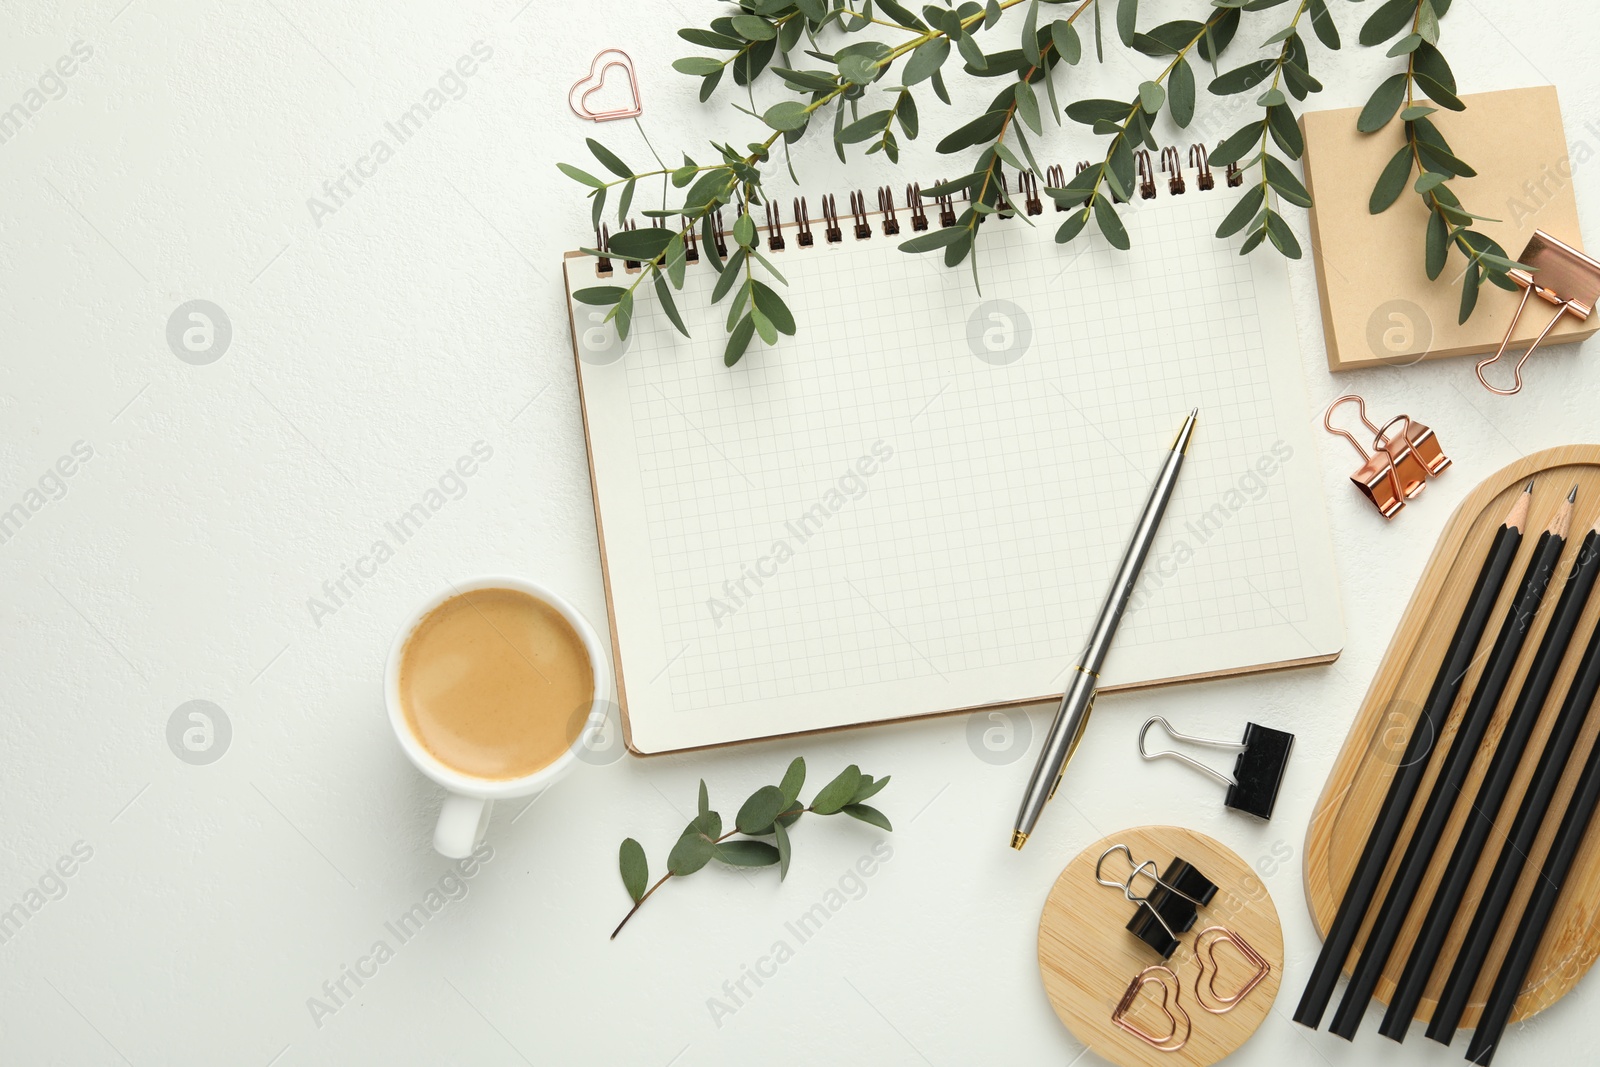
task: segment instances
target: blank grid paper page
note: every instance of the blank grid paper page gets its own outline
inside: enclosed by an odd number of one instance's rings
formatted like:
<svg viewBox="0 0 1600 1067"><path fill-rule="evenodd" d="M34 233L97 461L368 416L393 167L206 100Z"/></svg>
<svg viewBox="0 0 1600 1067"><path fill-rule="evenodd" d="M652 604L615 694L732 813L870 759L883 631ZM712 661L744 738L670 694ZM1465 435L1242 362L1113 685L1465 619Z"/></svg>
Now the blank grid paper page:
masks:
<svg viewBox="0 0 1600 1067"><path fill-rule="evenodd" d="M1199 426L1175 496L1103 674L1105 685L1126 685L1325 658L1337 653L1343 636L1284 264L1268 250L1245 257L1211 236L1239 190L1197 191L1190 174L1189 193L1132 204L1123 212L1135 250L1120 254L1096 235L1064 248L1053 243L1057 214L985 222L976 289L970 271L895 249L904 236L812 246L767 253L785 274L799 334L768 350L757 342L734 369L721 365L727 304L711 306L712 268L694 264L678 303L693 337L683 338L643 293L630 337L621 342L596 309L571 305L617 657L632 747L652 752L1049 697L1063 687L1156 472L1184 415L1198 406ZM569 289L631 282L629 274L597 279L593 259L567 259Z"/></svg>

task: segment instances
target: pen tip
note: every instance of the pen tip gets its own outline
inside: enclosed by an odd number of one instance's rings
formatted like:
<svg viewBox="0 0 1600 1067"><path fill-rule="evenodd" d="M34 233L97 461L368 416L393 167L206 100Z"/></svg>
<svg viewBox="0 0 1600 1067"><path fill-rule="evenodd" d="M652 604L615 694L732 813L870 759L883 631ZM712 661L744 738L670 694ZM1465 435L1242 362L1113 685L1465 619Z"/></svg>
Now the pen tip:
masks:
<svg viewBox="0 0 1600 1067"><path fill-rule="evenodd" d="M1014 830L1011 839L1011 847L1015 850L1021 851L1026 842L1029 835L1021 830Z"/></svg>
<svg viewBox="0 0 1600 1067"><path fill-rule="evenodd" d="M1198 406L1192 408L1188 418L1194 419L1197 418L1198 410Z"/></svg>

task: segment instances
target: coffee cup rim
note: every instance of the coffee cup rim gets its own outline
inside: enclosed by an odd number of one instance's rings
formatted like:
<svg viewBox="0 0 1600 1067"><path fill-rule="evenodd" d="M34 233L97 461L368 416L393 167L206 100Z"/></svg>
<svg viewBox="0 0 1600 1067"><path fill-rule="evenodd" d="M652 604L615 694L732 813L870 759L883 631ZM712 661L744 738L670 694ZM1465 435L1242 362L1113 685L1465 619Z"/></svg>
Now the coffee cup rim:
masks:
<svg viewBox="0 0 1600 1067"><path fill-rule="evenodd" d="M554 762L528 775L510 779L485 779L463 773L443 763L422 745L411 729L400 700L399 672L404 649L413 633L425 617L448 600L465 593L501 588L525 593L554 607L580 636L588 656L594 681L594 693L585 722L606 711L612 700L612 678L606 650L588 619L568 599L541 583L514 575L490 574L453 582L432 596L407 617L391 643L385 670L385 702L391 727L408 758L430 779L456 793L487 799L499 799L529 795L550 784L577 761L577 749L583 744L584 730Z"/></svg>

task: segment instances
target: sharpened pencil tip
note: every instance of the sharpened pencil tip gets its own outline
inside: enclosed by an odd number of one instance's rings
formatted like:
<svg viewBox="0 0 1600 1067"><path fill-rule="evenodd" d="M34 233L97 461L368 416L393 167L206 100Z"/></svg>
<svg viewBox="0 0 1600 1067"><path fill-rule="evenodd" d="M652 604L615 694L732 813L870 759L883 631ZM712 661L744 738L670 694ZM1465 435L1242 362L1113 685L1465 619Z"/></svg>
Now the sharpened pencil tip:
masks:
<svg viewBox="0 0 1600 1067"><path fill-rule="evenodd" d="M1530 477L1523 491L1526 494L1531 494L1535 480L1535 478Z"/></svg>
<svg viewBox="0 0 1600 1067"><path fill-rule="evenodd" d="M1578 486L1575 482L1566 499L1570 503L1575 503L1578 489Z"/></svg>

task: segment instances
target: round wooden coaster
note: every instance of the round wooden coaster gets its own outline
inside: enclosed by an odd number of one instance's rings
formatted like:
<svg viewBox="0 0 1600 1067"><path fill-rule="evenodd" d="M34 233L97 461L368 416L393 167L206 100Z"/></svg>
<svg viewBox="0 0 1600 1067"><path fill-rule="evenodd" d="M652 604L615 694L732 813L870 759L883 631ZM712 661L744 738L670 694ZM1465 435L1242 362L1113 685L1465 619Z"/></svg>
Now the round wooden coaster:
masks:
<svg viewBox="0 0 1600 1067"><path fill-rule="evenodd" d="M1271 1008L1281 981L1284 953L1280 920L1265 885L1238 855L1205 834L1174 826L1144 826L1123 831L1092 844L1067 865L1054 884L1042 912L1038 941L1039 962L1045 989L1057 1013L1073 1035L1101 1057L1120 1067L1207 1067L1233 1052L1256 1030ZM1177 856L1189 862L1218 887L1218 892L1166 962L1124 927L1137 908L1117 890L1098 884L1094 871L1098 857L1115 844L1125 844L1139 863L1151 859L1161 871ZM1218 924L1235 933L1267 963L1268 974L1226 1014L1212 1014L1197 1001L1196 979L1207 984L1206 999L1213 1007L1246 983L1256 971L1243 952L1207 933L1203 948L1208 960L1203 979L1195 948L1196 934ZM1188 1031L1187 1040L1175 1052L1162 1050L1118 1026L1112 1017L1131 984L1144 969L1160 963L1177 975L1175 1000L1172 979L1153 971L1124 1019L1156 1039ZM1123 879L1129 866L1120 855L1107 858L1106 877ZM1134 882L1135 894L1145 895L1153 885L1143 876Z"/></svg>

